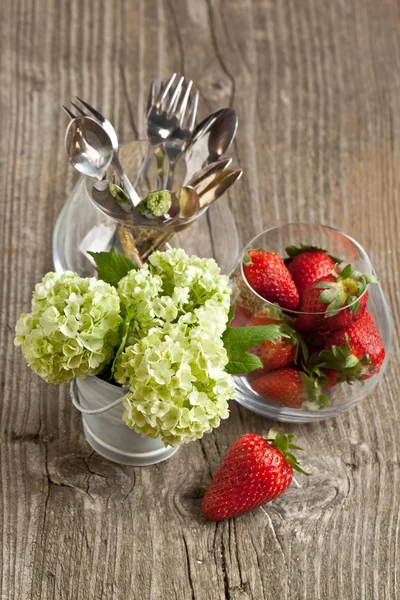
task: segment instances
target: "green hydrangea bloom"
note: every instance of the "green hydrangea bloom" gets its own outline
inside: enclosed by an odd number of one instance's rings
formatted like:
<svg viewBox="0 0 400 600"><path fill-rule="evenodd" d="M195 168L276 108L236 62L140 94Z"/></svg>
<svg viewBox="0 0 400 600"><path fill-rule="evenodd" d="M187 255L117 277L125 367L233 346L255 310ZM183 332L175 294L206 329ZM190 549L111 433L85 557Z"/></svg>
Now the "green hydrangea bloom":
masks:
<svg viewBox="0 0 400 600"><path fill-rule="evenodd" d="M170 209L172 201L171 199L171 195L168 191L164 190L154 192L150 193L142 202L146 207L155 217L159 217L167 213Z"/></svg>
<svg viewBox="0 0 400 600"><path fill-rule="evenodd" d="M220 420L228 416L228 400L234 397L234 379L224 371L228 358L221 337L226 328L230 301L230 290L227 277L220 274L220 269L214 260L188 256L183 249L173 249L166 252L154 252L142 270L131 272L120 281L118 289L124 308L135 307L135 316L126 348L116 361L115 379L122 385L131 387L123 401L125 409L123 418L128 425L145 436L160 436L166 445L176 445L200 438L219 424Z"/></svg>
<svg viewBox="0 0 400 600"><path fill-rule="evenodd" d="M16 325L15 344L21 347L29 366L41 377L49 383L60 383L69 381L76 377L84 377L98 374L111 359L119 339L119 326L122 319L120 315L120 301L117 291L110 285L94 278L80 278L76 273L66 272L60 275L52 272L46 274L42 281L36 285L33 295L31 313L21 315Z"/></svg>
<svg viewBox="0 0 400 600"><path fill-rule="evenodd" d="M131 391L123 398L124 410L123 418L128 426L145 436L155 437L160 436L165 445L174 446L200 438L219 425L220 420L228 417L228 400L234 396L234 387L233 378L225 372L224 368L228 361L227 354L220 337L214 334L212 328L206 329L201 326L194 327L182 317L176 324L165 323L163 327L154 327L135 344L127 347L118 360L115 379L124 385L129 385Z"/></svg>
<svg viewBox="0 0 400 600"><path fill-rule="evenodd" d="M150 328L160 326L166 322L176 322L183 314L193 325L203 323L213 330L213 335L220 336L226 328L227 316L229 310L231 289L228 284L228 278L220 273L220 269L214 259L202 259L195 256L188 256L183 249L172 249L166 252L154 252L142 269L130 272L119 282L118 289L124 309L135 306L135 320L129 340L129 344L147 334Z"/></svg>

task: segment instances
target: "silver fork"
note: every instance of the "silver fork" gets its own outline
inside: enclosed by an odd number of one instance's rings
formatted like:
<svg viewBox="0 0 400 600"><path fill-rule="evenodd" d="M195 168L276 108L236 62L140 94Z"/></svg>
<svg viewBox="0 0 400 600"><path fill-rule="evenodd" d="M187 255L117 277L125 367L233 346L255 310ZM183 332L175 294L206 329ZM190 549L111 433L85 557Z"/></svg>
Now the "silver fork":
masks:
<svg viewBox="0 0 400 600"><path fill-rule="evenodd" d="M168 158L169 164L166 189L172 190L176 162L177 162L184 152L191 138L195 123L197 111L199 95L197 90L194 96L185 124L184 123L185 110L188 103L190 91L193 83L191 80L187 85L182 102L182 108L176 110L178 117L178 126L170 137L163 143L163 148Z"/></svg>
<svg viewBox="0 0 400 600"><path fill-rule="evenodd" d="M112 163L119 176L125 190L132 202L133 206L137 206L141 200L124 171L119 159L118 149L119 147L117 134L111 122L104 118L104 116L86 102L77 96L76 95L77 100L82 104L101 125L108 135L109 135L113 149L113 154ZM73 107L83 116L88 116L78 105L71 101L70 101ZM72 119L76 117L72 111L65 106L62 107Z"/></svg>
<svg viewBox="0 0 400 600"><path fill-rule="evenodd" d="M161 83L157 91L157 82L152 80L150 87L147 110L147 136L151 144L155 149L154 153L157 159L157 189L163 188L163 162L166 154L169 161L169 170L166 188L172 191L175 164L184 151L194 128L198 102L198 91L194 96L185 125L183 124L193 82L189 81L184 88L184 77L181 77L175 88L172 87L176 76L175 72L165 84Z"/></svg>

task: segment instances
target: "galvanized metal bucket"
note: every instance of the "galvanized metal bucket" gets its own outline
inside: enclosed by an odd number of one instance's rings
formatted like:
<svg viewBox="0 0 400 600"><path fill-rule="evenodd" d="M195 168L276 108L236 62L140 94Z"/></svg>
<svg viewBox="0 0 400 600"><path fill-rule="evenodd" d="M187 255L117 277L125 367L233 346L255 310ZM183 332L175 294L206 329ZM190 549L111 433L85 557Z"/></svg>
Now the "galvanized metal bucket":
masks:
<svg viewBox="0 0 400 600"><path fill-rule="evenodd" d="M84 379L77 379L72 382L70 390L73 404L82 414L83 426L86 439L90 445L97 453L114 462L122 464L137 466L145 466L155 464L165 460L172 456L179 448L165 447L160 438L143 437L136 432L130 429L122 419L123 409L121 401L124 395L124 389L108 383L96 377L88 377Z"/></svg>

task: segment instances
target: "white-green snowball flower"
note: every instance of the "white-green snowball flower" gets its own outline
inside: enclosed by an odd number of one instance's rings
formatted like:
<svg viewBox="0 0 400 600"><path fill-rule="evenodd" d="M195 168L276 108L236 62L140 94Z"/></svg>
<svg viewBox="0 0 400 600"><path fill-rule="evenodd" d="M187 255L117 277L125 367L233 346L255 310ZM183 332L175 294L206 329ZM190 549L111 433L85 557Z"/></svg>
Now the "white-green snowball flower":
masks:
<svg viewBox="0 0 400 600"><path fill-rule="evenodd" d="M220 420L228 417L228 400L234 397L234 386L233 379L224 369L228 359L221 337L211 327L193 326L185 314L175 323L165 323L163 327L152 328L148 333L133 345L127 347L117 360L117 367L114 375L116 380L123 385L129 385L130 390L123 400L124 410L123 418L129 427L145 436L155 437L160 436L165 445L174 446L200 438L219 425Z"/></svg>
<svg viewBox="0 0 400 600"><path fill-rule="evenodd" d="M41 282L36 285L33 295L31 313L21 315L16 325L15 344L21 347L28 365L41 377L49 383L60 383L69 381L76 377L83 378L89 375L96 375L109 363L119 342L119 326L122 320L120 313L120 299L116 290L110 285L94 278L81 278L75 273L67 272L60 275L52 272L46 274Z"/></svg>
<svg viewBox="0 0 400 600"><path fill-rule="evenodd" d="M146 334L150 328L161 326L165 323L175 323L183 314L194 325L208 322L208 329L212 328L214 335L222 335L226 325L230 302L231 289L228 284L228 278L220 273L220 269L214 259L202 259L196 256L188 256L183 249L172 249L165 252L154 252L142 269L130 271L119 283L118 289L124 309L134 308L135 314L129 340L132 343Z"/></svg>

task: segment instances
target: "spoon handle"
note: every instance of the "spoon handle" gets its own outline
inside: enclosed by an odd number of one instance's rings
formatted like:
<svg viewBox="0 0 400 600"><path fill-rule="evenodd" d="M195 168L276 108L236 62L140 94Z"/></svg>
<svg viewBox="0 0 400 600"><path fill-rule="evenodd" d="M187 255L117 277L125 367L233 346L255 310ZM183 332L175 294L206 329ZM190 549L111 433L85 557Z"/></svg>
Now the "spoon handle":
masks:
<svg viewBox="0 0 400 600"><path fill-rule="evenodd" d="M135 187L136 187L140 190L142 186L144 180L146 179L151 162L152 164L153 154L156 158L157 164L157 177L156 190L163 190L163 179L164 181L163 165L164 157L165 155L161 146L155 147L151 146L148 151L144 159L140 168L138 176L135 183Z"/></svg>
<svg viewBox="0 0 400 600"><path fill-rule="evenodd" d="M155 151L154 153L156 157L157 161L157 189L159 190L163 190L164 188L164 161L165 153L162 147L163 146L158 146Z"/></svg>
<svg viewBox="0 0 400 600"><path fill-rule="evenodd" d="M169 163L169 167L167 180L166 189L170 191L172 191L173 187L174 176L175 166L175 160L174 162L170 161Z"/></svg>
<svg viewBox="0 0 400 600"><path fill-rule="evenodd" d="M114 154L112 162L120 178L124 188L131 201L133 206L135 207L139 204L141 200L125 173L119 160L118 154Z"/></svg>

